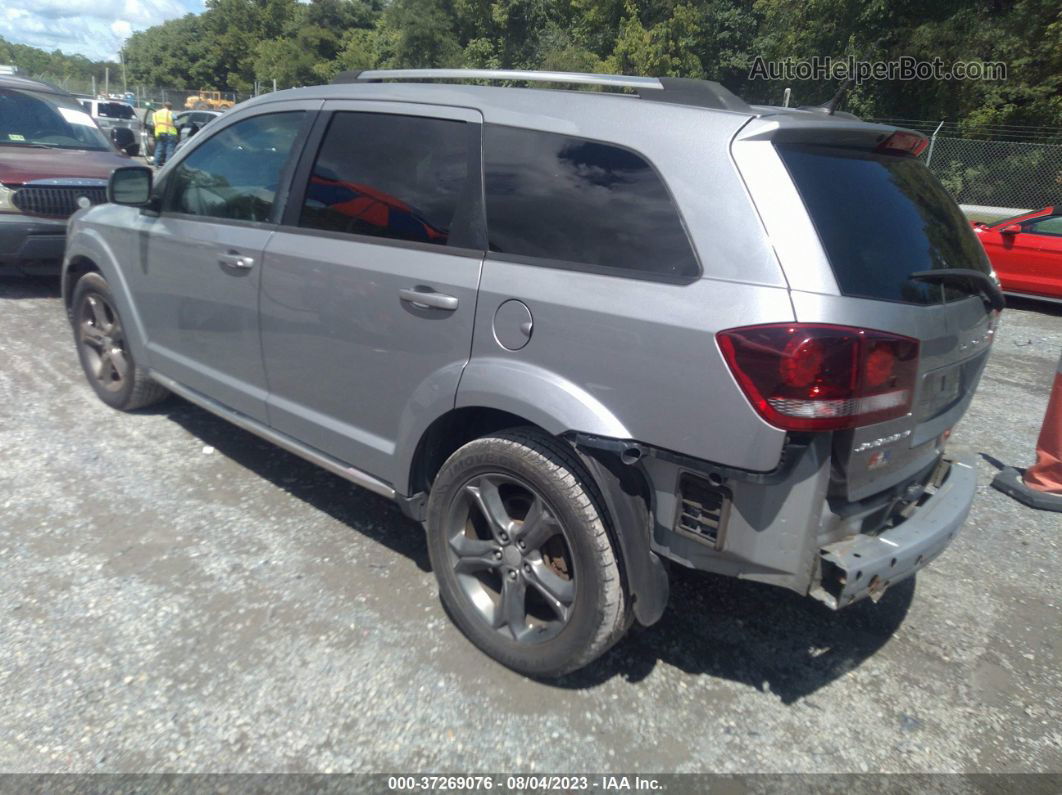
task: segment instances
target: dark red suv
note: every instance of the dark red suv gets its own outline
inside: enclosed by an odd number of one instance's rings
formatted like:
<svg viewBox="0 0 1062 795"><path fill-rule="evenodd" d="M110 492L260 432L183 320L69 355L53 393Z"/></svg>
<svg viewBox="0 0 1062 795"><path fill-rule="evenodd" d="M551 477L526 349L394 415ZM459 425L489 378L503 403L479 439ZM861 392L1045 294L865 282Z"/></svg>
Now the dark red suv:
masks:
<svg viewBox="0 0 1062 795"><path fill-rule="evenodd" d="M73 96L53 86L24 78L4 76L0 78L0 275L13 272L37 275L58 274L63 256L67 218L80 207L104 202L107 179L114 168L130 164L129 158L121 155Z"/></svg>

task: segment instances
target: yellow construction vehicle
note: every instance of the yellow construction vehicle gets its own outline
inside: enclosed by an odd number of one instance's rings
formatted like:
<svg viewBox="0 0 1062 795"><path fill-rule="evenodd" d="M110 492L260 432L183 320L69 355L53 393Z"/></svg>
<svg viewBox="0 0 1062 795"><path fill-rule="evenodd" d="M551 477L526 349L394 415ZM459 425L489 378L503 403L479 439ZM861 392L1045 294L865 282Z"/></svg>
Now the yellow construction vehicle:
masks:
<svg viewBox="0 0 1062 795"><path fill-rule="evenodd" d="M223 98L220 91L212 91L204 89L197 94L193 94L188 97L185 102L185 108L189 109L206 110L204 109L217 110L225 110L231 108L235 104L233 100Z"/></svg>

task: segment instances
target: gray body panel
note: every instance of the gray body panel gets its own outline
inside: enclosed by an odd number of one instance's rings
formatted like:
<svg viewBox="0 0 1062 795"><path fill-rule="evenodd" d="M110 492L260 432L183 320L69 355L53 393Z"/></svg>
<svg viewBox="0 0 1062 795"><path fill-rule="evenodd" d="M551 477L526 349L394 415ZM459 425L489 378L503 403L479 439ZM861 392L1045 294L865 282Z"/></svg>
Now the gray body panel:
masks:
<svg viewBox="0 0 1062 795"><path fill-rule="evenodd" d="M452 408L461 372L468 360L481 264L481 257L420 250L280 230L269 244L264 265L261 310L262 347L270 384L269 413L272 426L342 460L350 462L388 482L403 485L408 470L395 457L402 437L418 438L426 424ZM417 306L399 299L399 290L418 286L458 298L455 311ZM311 241L313 257L305 256Z"/></svg>
<svg viewBox="0 0 1062 795"><path fill-rule="evenodd" d="M792 319L787 291L702 279L684 286L505 262L487 257L481 282L472 360L457 396L457 406L485 405L536 418L551 432L580 431L600 436L646 440L659 447L752 470L770 470L777 465L786 434L763 421L746 401L733 400L738 391L714 341L714 331L751 322ZM513 297L525 302L533 318L533 333L526 347L512 353L499 344L492 328L497 307Z"/></svg>
<svg viewBox="0 0 1062 795"><path fill-rule="evenodd" d="M160 217L140 216L136 221L142 244L138 249L139 260L130 280L135 302L139 305L146 325L150 365L191 388L208 395L239 412L261 421L266 421L266 385L261 353L257 318L260 269L232 270L219 265L219 256L246 256L260 264L263 250L272 230L265 226L210 222L187 216L164 215Z"/></svg>

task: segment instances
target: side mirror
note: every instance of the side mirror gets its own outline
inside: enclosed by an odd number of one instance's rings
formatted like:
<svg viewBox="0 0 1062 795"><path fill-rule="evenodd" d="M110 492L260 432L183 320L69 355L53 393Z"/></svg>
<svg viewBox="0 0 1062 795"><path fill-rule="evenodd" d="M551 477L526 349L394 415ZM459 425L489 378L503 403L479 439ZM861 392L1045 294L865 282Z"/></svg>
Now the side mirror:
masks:
<svg viewBox="0 0 1062 795"><path fill-rule="evenodd" d="M142 166L127 166L116 168L112 173L108 182L106 193L107 201L112 203L129 206L142 207L147 207L151 200L153 173L150 168Z"/></svg>
<svg viewBox="0 0 1062 795"><path fill-rule="evenodd" d="M1001 234L1008 235L1014 235L1022 232L1022 228L1020 224L1012 224L1005 227L1001 230Z"/></svg>

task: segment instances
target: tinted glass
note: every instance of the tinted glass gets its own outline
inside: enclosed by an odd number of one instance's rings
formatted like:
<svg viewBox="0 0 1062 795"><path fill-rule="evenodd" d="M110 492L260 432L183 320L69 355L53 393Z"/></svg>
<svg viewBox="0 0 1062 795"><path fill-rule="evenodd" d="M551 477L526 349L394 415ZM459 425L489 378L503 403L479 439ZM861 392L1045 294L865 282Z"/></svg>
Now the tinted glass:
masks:
<svg viewBox="0 0 1062 795"><path fill-rule="evenodd" d="M681 220L666 188L651 166L640 155L616 146L563 135L489 125L485 128L485 170L486 204L490 250L496 252L679 277L693 277L700 271Z"/></svg>
<svg viewBox="0 0 1062 795"><path fill-rule="evenodd" d="M991 272L984 251L958 206L920 160L907 155L888 155L867 151L785 144L777 147L793 178L814 223L843 295L924 304L968 296L969 292L909 279L911 273L932 269L961 268Z"/></svg>
<svg viewBox="0 0 1062 795"><path fill-rule="evenodd" d="M469 181L472 140L465 122L408 116L364 113L336 113L331 121L311 173L301 213L300 226L407 241L444 245L458 243L450 237L463 198L473 185Z"/></svg>
<svg viewBox="0 0 1062 795"><path fill-rule="evenodd" d="M1058 236L1062 236L1062 216L1053 216L1042 219L1034 220L1026 225L1024 231L1036 234Z"/></svg>
<svg viewBox="0 0 1062 795"><path fill-rule="evenodd" d="M173 212L227 219L264 222L269 220L283 169L303 120L303 112L286 112L253 117L230 126L204 142L179 164L172 175L173 188L169 195L164 209Z"/></svg>
<svg viewBox="0 0 1062 795"><path fill-rule="evenodd" d="M0 145L66 149L107 150L112 148L94 121L85 111L84 107L74 99L47 93L0 88Z"/></svg>

